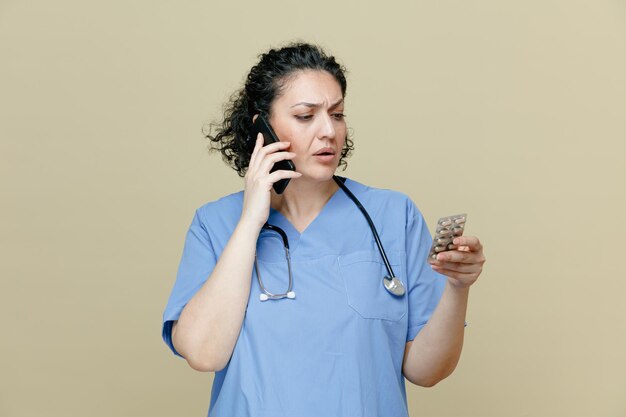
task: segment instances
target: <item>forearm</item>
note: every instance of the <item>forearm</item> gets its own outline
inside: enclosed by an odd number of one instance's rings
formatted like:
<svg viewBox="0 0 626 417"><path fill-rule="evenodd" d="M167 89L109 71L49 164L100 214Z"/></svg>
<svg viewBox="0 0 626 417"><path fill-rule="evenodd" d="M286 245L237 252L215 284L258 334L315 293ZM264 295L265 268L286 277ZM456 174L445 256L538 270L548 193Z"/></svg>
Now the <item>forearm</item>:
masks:
<svg viewBox="0 0 626 417"><path fill-rule="evenodd" d="M222 369L228 363L240 331L249 297L252 271L259 228L253 224L240 221L233 233L210 276L201 288L186 305L172 331L172 338L175 348L188 362L192 368L202 371L214 371Z"/></svg>
<svg viewBox="0 0 626 417"><path fill-rule="evenodd" d="M439 303L428 322L418 334L411 344L407 347L403 368L403 373L409 381L422 386L432 386L452 373L459 360L463 344L465 320L469 293L469 287L458 287L453 285L448 281Z"/></svg>

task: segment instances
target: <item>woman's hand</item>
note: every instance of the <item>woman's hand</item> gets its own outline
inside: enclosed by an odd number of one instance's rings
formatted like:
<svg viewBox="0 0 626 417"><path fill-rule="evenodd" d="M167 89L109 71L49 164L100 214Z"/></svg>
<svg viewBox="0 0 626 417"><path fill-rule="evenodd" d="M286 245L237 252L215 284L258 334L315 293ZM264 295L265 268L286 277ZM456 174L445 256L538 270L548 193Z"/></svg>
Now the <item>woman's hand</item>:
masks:
<svg viewBox="0 0 626 417"><path fill-rule="evenodd" d="M302 174L294 171L284 170L277 170L271 173L270 170L276 162L283 160L294 159L295 153L285 151L290 146L290 142L275 142L263 147L264 140L262 134L259 132L245 177L245 187L242 214L241 218L249 221L260 229L267 220L269 216L269 210L271 198L271 190L274 183L282 179L291 178L299 178Z"/></svg>
<svg viewBox="0 0 626 417"><path fill-rule="evenodd" d="M482 271L482 267L486 260L483 253L483 248L478 238L474 236L462 236L454 239L453 244L459 247L455 250L448 251L437 254L437 260L429 259L429 262L435 271L447 276L451 285L458 288L466 288L472 285L478 278Z"/></svg>

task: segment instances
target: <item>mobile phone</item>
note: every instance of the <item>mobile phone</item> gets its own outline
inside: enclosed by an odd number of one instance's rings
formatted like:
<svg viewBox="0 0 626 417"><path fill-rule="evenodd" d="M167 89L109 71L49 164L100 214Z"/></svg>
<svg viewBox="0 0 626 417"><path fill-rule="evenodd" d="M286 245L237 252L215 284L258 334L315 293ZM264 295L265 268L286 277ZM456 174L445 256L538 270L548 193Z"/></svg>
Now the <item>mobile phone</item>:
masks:
<svg viewBox="0 0 626 417"><path fill-rule="evenodd" d="M275 142L279 142L280 140L275 133L268 121L263 115L259 115L253 124L251 142L255 143L258 133L262 133L264 140L264 146ZM273 165L269 173L279 170L288 170L295 171L296 167L291 160L281 160ZM277 194L282 194L291 179L287 178L278 181L273 184L273 188Z"/></svg>

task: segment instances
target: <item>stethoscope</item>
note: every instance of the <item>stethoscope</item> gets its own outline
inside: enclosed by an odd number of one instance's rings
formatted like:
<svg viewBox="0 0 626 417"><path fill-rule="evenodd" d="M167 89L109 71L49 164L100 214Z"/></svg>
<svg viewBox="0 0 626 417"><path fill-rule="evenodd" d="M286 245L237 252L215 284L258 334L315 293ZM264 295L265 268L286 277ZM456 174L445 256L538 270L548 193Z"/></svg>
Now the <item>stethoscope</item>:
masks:
<svg viewBox="0 0 626 417"><path fill-rule="evenodd" d="M383 279L383 284L387 291L391 294L399 297L405 295L405 289L404 285L395 275L389 262L375 226L368 213L357 198L344 184L345 178L343 180L339 177L333 176L334 180L343 191L355 204L364 216L368 223L388 273ZM282 239L288 266L288 272L289 278L287 291L279 294L270 293L264 285L260 274L256 254L255 257L255 269L259 285L262 291L260 295L260 301L284 299L282 298L295 299L295 293L292 289L293 285L293 280L290 255L288 239L286 234L280 227L265 223L262 229L276 231Z"/></svg>

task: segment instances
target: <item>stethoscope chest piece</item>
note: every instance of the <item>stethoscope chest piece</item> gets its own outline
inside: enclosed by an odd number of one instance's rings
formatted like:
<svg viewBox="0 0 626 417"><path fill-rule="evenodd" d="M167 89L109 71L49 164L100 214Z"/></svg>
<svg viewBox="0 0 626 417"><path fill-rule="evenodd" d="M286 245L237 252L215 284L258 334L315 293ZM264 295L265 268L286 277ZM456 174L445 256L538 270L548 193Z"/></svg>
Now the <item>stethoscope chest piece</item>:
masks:
<svg viewBox="0 0 626 417"><path fill-rule="evenodd" d="M394 277L384 276L383 283L388 292L396 296L403 296L405 293L405 289L403 284L398 278Z"/></svg>

